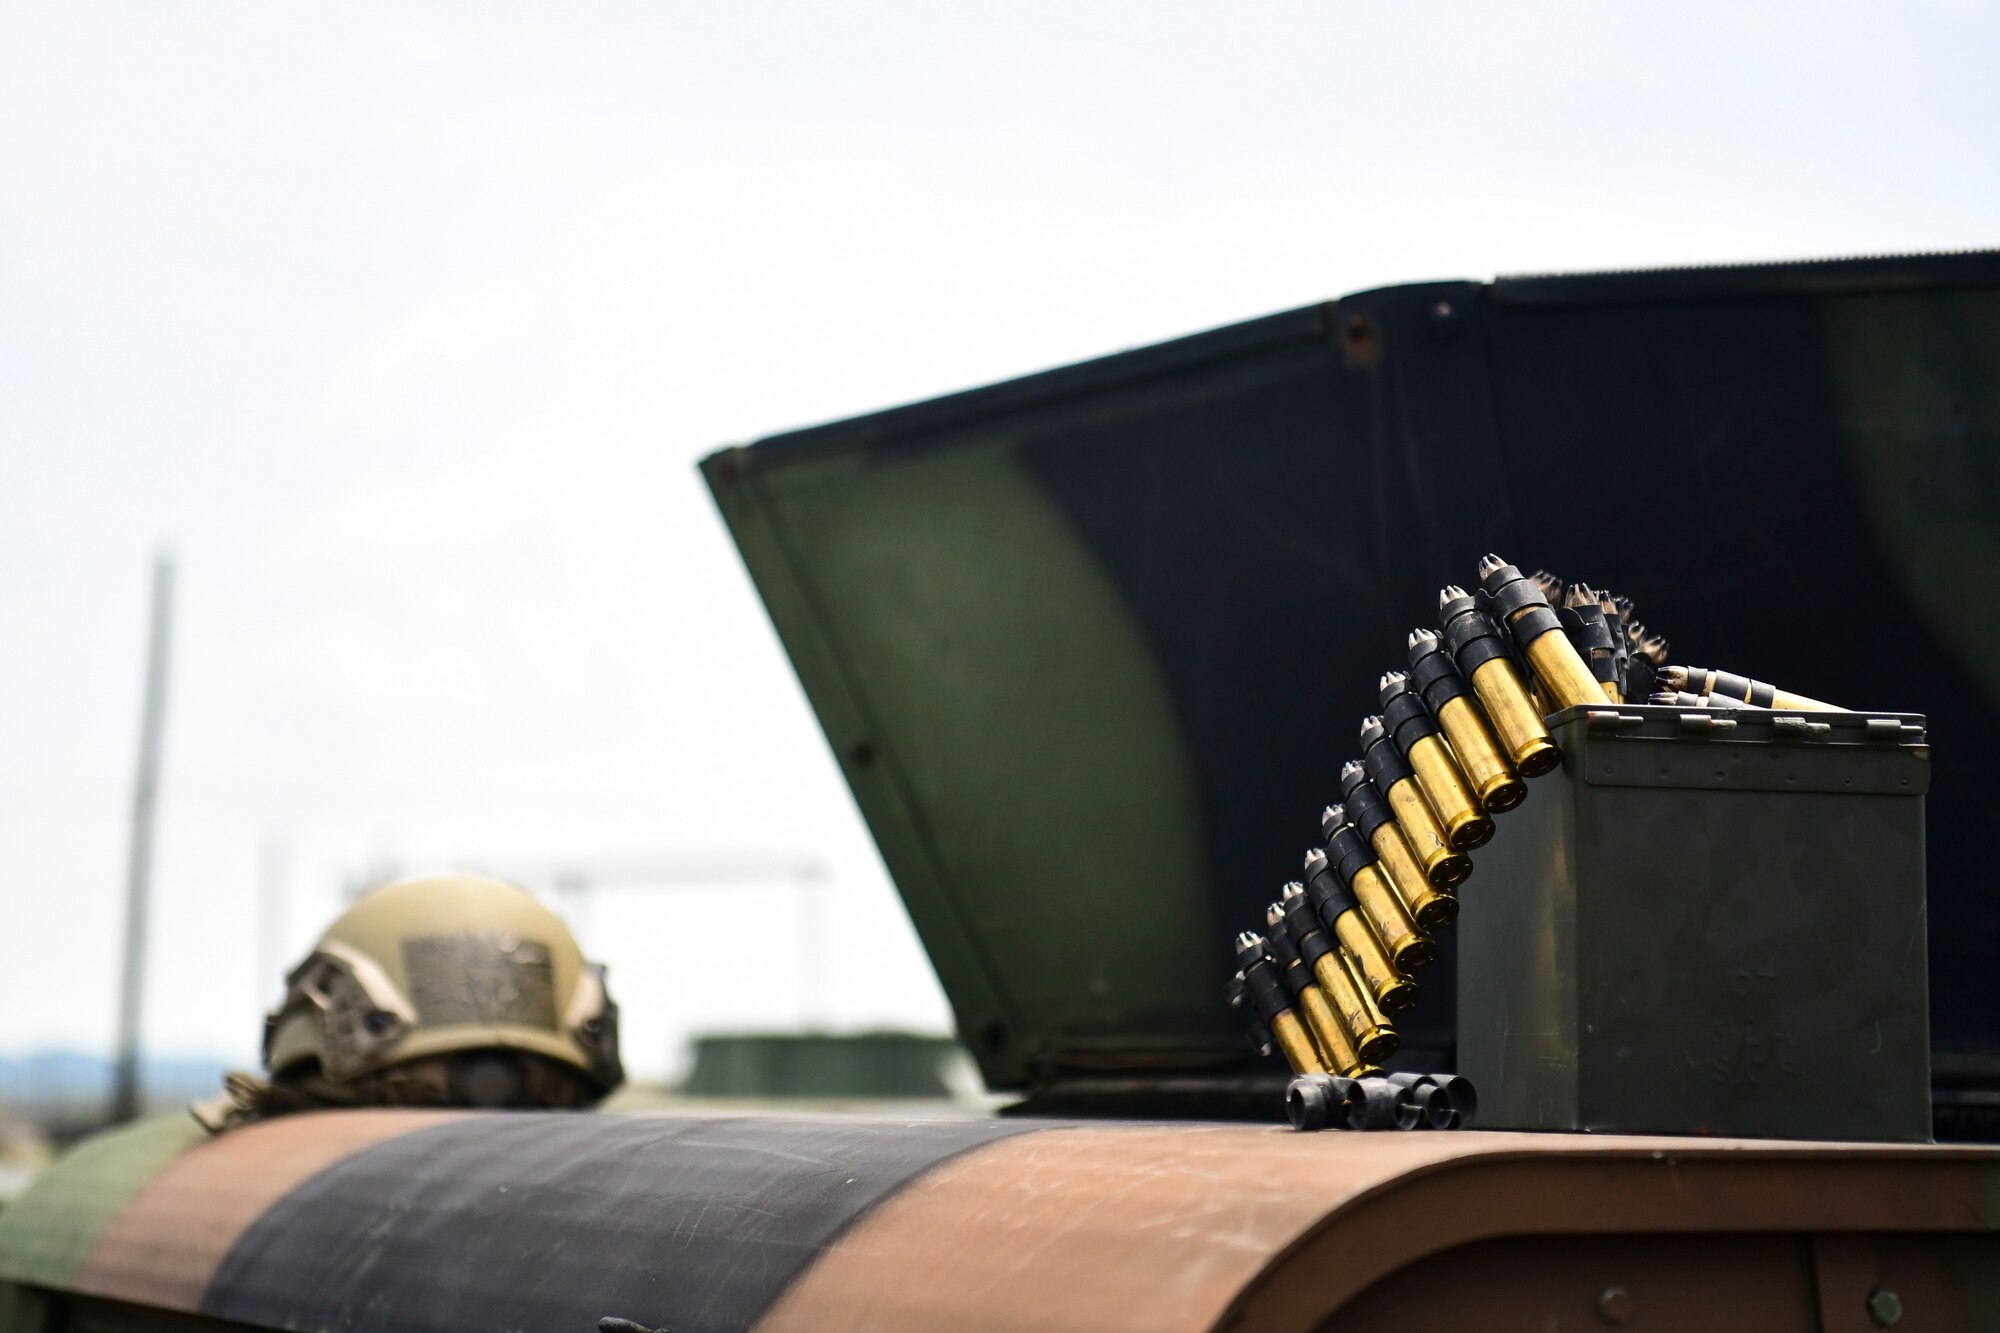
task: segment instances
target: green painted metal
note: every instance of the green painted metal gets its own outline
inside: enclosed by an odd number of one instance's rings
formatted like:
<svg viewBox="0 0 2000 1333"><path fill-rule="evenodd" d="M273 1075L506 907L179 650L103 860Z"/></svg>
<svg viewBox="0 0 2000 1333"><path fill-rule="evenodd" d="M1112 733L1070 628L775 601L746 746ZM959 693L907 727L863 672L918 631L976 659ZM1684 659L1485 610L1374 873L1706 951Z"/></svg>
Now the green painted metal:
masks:
<svg viewBox="0 0 2000 1333"><path fill-rule="evenodd" d="M107 1131L78 1144L38 1177L26 1192L0 1213L0 1279L60 1288L70 1280L107 1226L158 1173L184 1153L209 1140L206 1132L184 1113Z"/></svg>
<svg viewBox="0 0 2000 1333"><path fill-rule="evenodd" d="M989 1084L1020 1085L1038 1060L1088 1059L1090 1050L1209 1051L1218 1062L1237 1054L1212 990L1182 984L1208 970L1212 943L1185 923L1208 918L1194 805L1195 778L1178 743L1172 706L1138 627L1086 548L999 440L881 463L851 453L794 465L783 473L718 482L729 455L708 461L719 499L811 696Z"/></svg>
<svg viewBox="0 0 2000 1333"><path fill-rule="evenodd" d="M1931 774L1921 717L1858 714L1684 713L1669 706L1572 708L1550 720L1566 758L1479 853L1479 874L1465 886L1459 929L1459 1070L1481 1090L1480 1124L1488 1128L1923 1142L1931 1137L1928 1057L1924 798Z"/></svg>

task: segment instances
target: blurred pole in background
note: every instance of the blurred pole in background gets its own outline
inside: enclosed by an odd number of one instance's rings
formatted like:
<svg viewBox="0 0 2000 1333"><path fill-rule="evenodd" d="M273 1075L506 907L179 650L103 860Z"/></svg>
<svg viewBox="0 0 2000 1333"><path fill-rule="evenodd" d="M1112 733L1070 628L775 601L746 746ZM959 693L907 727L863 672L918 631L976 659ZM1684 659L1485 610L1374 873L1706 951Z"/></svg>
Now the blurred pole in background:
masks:
<svg viewBox="0 0 2000 1333"><path fill-rule="evenodd" d="M144 969L156 792L166 697L174 572L173 559L164 551L154 556L150 626L140 750L129 849L124 955L111 1118L113 1124L137 1119L141 1108L139 1032Z"/></svg>

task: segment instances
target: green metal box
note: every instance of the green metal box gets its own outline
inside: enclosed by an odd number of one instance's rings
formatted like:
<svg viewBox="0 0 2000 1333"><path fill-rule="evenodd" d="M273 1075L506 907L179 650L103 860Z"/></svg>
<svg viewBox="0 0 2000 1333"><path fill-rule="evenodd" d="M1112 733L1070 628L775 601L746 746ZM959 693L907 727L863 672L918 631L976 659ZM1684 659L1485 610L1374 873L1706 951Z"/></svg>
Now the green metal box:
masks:
<svg viewBox="0 0 2000 1333"><path fill-rule="evenodd" d="M1549 720L1565 757L1561 770L1533 782L1526 804L1505 816L1462 893L1458 982L1459 1068L1481 1091L1483 1128L1905 1141L1930 1139L1924 804L1930 757L1921 716L1686 710L1661 705L1567 709Z"/></svg>

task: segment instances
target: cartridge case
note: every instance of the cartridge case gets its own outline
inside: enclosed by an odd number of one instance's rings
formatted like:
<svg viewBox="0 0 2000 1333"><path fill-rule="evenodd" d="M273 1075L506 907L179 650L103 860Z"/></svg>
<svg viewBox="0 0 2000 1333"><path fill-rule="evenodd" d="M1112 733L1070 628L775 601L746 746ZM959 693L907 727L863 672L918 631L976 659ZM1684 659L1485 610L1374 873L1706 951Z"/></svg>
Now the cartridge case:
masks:
<svg viewBox="0 0 2000 1333"><path fill-rule="evenodd" d="M1483 808L1490 814L1502 813L1517 807L1526 796L1527 785L1519 778L1475 702L1462 696L1447 700L1437 713L1440 724Z"/></svg>
<svg viewBox="0 0 2000 1333"><path fill-rule="evenodd" d="M1423 921L1448 922L1457 914L1458 903L1445 901L1449 891L1434 887L1404 836L1388 803L1360 765L1351 763L1341 769L1340 779L1342 806L1335 806L1353 825L1363 844L1381 864L1381 872L1404 915L1421 931ZM1320 833L1331 840L1332 832L1322 819ZM1329 840L1327 855L1335 854Z"/></svg>
<svg viewBox="0 0 2000 1333"><path fill-rule="evenodd" d="M1502 744L1506 747L1512 763L1523 777L1536 777L1548 773L1561 763L1561 754L1552 741L1540 713L1508 659L1494 658L1474 669L1471 681Z"/></svg>
<svg viewBox="0 0 2000 1333"><path fill-rule="evenodd" d="M1243 932L1236 939L1237 961L1252 1003L1271 1033L1274 1041L1295 1073L1327 1072L1312 1038L1287 1000L1288 990L1279 962L1270 955L1268 941L1252 932Z"/></svg>
<svg viewBox="0 0 2000 1333"><path fill-rule="evenodd" d="M1566 760L1481 861L1486 889L1465 904L1457 931L1457 1069L1480 1090L1482 1126L1517 1129L1921 1141L1931 1133L1923 802L1931 769L1923 719L1916 716L1719 710L1692 727L1683 708L1628 704L1565 711L1551 719Z"/></svg>
<svg viewBox="0 0 2000 1333"><path fill-rule="evenodd" d="M1350 977L1351 982L1359 991L1374 1023L1387 1028L1390 1022L1388 1012L1384 1010L1371 989L1360 962L1351 950L1342 945L1336 952L1341 969ZM1406 1000L1409 1007L1413 1007L1418 994L1415 982L1406 982L1406 990L1398 993L1400 1003Z"/></svg>
<svg viewBox="0 0 2000 1333"><path fill-rule="evenodd" d="M1276 1044L1295 1074L1328 1073L1319 1057L1316 1046L1297 1015L1289 1008L1270 1017L1267 1022Z"/></svg>
<svg viewBox="0 0 2000 1333"><path fill-rule="evenodd" d="M1386 796L1398 829L1416 857L1427 883L1439 889L1449 888L1470 876L1472 865L1470 858L1452 848L1446 840L1433 812L1412 779L1393 783Z"/></svg>
<svg viewBox="0 0 2000 1333"><path fill-rule="evenodd" d="M1342 1022L1353 1048L1364 1061L1373 1062L1388 1058L1396 1050L1400 1040L1374 1002L1364 983L1339 965L1339 947L1336 935L1322 922L1318 909L1301 884L1286 885L1281 909L1283 933ZM1333 873L1323 852L1315 852L1307 858L1307 874L1330 877ZM1281 927L1273 926L1274 937ZM1336 906L1341 901L1335 892Z"/></svg>
<svg viewBox="0 0 2000 1333"><path fill-rule="evenodd" d="M1368 803L1374 789L1365 782L1348 787L1350 799L1357 799L1360 824L1328 827L1328 817L1337 813L1344 821L1348 807L1330 807L1323 819L1322 833L1328 838L1326 854L1384 952L1399 971L1408 972L1428 965L1435 957L1435 948L1416 924L1402 897L1382 875L1369 841L1381 842L1385 836L1400 836L1384 802ZM1420 878L1423 894L1434 894Z"/></svg>
<svg viewBox="0 0 2000 1333"><path fill-rule="evenodd" d="M1363 1065L1356 1052L1355 1039L1319 988L1293 934L1283 905L1274 902L1267 911L1268 945L1294 1003L1327 1069L1343 1075ZM1284 890L1288 898L1300 905L1296 914L1309 925L1318 926L1299 886L1293 883Z"/></svg>
<svg viewBox="0 0 2000 1333"><path fill-rule="evenodd" d="M1497 623L1505 627L1529 664L1544 692L1545 712L1611 701L1565 632L1559 618L1538 589L1517 568L1490 554L1480 562L1481 605Z"/></svg>
<svg viewBox="0 0 2000 1333"><path fill-rule="evenodd" d="M1556 709L1616 701L1594 676L1565 635L1556 632L1541 634L1522 646L1522 651L1544 688L1546 702Z"/></svg>
<svg viewBox="0 0 2000 1333"><path fill-rule="evenodd" d="M1407 756L1416 773L1419 787L1445 831L1445 841L1452 850L1469 851L1489 842L1494 830L1493 821L1485 814L1454 756L1439 735L1421 737L1411 745Z"/></svg>
<svg viewBox="0 0 2000 1333"><path fill-rule="evenodd" d="M1495 737L1469 681L1460 672L1440 633L1419 627L1408 635L1409 686L1417 692L1443 731L1453 753L1483 810L1491 816L1517 806L1526 796L1526 787Z"/></svg>
<svg viewBox="0 0 2000 1333"><path fill-rule="evenodd" d="M1375 855L1377 869L1418 927L1449 925L1458 915L1458 902L1447 890L1434 887L1398 823L1373 783L1365 781L1345 784L1346 808L1356 828Z"/></svg>
<svg viewBox="0 0 2000 1333"><path fill-rule="evenodd" d="M1346 913L1335 922L1335 933L1341 944L1357 957L1371 992L1386 1015L1403 1012L1414 1006L1417 994L1414 982L1407 974L1428 965L1434 958L1434 951L1426 940L1413 936L1399 942L1406 945L1401 953L1393 952L1381 943L1374 925L1357 913ZM1421 962L1413 955L1420 946L1423 952Z"/></svg>
<svg viewBox="0 0 2000 1333"><path fill-rule="evenodd" d="M1562 761L1542 720L1543 712L1536 707L1510 656L1505 633L1478 609L1475 598L1453 585L1441 591L1439 612L1444 642L1460 673L1470 682L1514 768L1524 778L1535 778L1550 771Z"/></svg>
<svg viewBox="0 0 2000 1333"><path fill-rule="evenodd" d="M1434 960L1435 949L1430 940L1407 925L1407 917L1395 922L1396 940L1408 967L1397 966L1398 953L1383 942L1379 927L1361 903L1364 890L1383 912L1394 902L1375 871L1372 857L1354 829L1347 824L1341 807L1330 807L1327 818L1335 824L1324 861L1307 872L1307 891L1321 920L1334 931L1336 939L1363 960L1366 988L1386 1014L1400 1013L1414 1005L1417 991L1405 973Z"/></svg>
<svg viewBox="0 0 2000 1333"><path fill-rule="evenodd" d="M1471 873L1472 861L1447 842L1444 829L1416 781L1415 770L1390 741L1379 717L1371 717L1362 724L1363 761L1370 780L1386 799L1394 819L1423 868L1427 883L1444 889L1465 879ZM1415 903L1405 904L1414 913Z"/></svg>
<svg viewBox="0 0 2000 1333"><path fill-rule="evenodd" d="M1408 972L1422 969L1435 960L1435 948L1404 911L1375 865L1359 868L1349 883L1370 929L1370 938L1376 940L1397 971Z"/></svg>
<svg viewBox="0 0 2000 1333"><path fill-rule="evenodd" d="M1312 967L1320 989L1335 1007L1351 1033L1357 1054L1367 1062L1378 1063L1391 1057L1400 1046L1400 1039L1369 993L1365 980L1360 979L1343 964L1338 947L1322 952Z"/></svg>
<svg viewBox="0 0 2000 1333"><path fill-rule="evenodd" d="M1492 837L1493 821L1485 814L1423 697L1411 687L1409 673L1393 672L1384 674L1378 684L1382 723L1390 741L1415 773L1415 783L1443 831L1445 844L1456 851L1468 851L1481 845Z"/></svg>
<svg viewBox="0 0 2000 1333"><path fill-rule="evenodd" d="M1322 1058L1322 1063L1333 1073L1351 1077L1366 1064L1357 1053L1354 1037L1349 1034L1340 1016L1330 1005L1327 997L1316 983L1309 982L1297 992L1298 1008Z"/></svg>
<svg viewBox="0 0 2000 1333"><path fill-rule="evenodd" d="M1450 891L1432 887L1394 820L1378 825L1369 838L1369 843L1377 858L1377 867L1402 902L1416 904L1416 910L1410 914L1420 930L1440 929L1454 922L1459 912L1458 898Z"/></svg>

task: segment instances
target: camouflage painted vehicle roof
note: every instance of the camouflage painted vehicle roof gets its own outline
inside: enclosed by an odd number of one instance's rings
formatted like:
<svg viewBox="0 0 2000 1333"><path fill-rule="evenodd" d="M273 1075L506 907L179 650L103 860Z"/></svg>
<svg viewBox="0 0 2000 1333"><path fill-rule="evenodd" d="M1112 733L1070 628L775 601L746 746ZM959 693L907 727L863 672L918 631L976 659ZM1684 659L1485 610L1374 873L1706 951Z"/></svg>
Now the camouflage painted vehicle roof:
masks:
<svg viewBox="0 0 2000 1333"><path fill-rule="evenodd" d="M2000 1150L1505 1134L1315 1135L1223 1124L357 1111L294 1115L208 1139L165 1121L106 1135L65 1158L0 1218L0 1280L237 1326L319 1330L589 1330L604 1315L687 1333L716 1329L1313 1328L1331 1314L1479 1315L1487 1328L1560 1305L1587 1327L1604 1282L1629 1292L1657 1327L1809 1327L1827 1301L1854 1308L1892 1277L1902 1301L1959 1328L1991 1323L1999 1297Z"/></svg>

